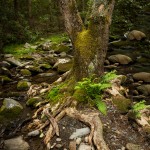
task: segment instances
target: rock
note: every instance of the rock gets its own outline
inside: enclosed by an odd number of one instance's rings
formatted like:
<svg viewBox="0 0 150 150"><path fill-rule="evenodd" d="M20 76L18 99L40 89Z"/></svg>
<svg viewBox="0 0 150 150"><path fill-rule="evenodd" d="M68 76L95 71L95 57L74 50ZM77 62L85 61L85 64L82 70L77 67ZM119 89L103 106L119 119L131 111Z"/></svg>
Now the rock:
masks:
<svg viewBox="0 0 150 150"><path fill-rule="evenodd" d="M29 99L28 99L26 103L27 106L32 106L36 107L36 103L37 104L42 101L42 98L40 97L34 97Z"/></svg>
<svg viewBox="0 0 150 150"><path fill-rule="evenodd" d="M84 143L81 143L78 149L79 150L93 150L95 149L91 146Z"/></svg>
<svg viewBox="0 0 150 150"><path fill-rule="evenodd" d="M23 76L31 76L31 72L27 69L21 69L20 72Z"/></svg>
<svg viewBox="0 0 150 150"><path fill-rule="evenodd" d="M58 46L54 49L53 50L57 53L66 52L66 53L70 51L70 48L67 46L63 44L58 44L60 45L56 45Z"/></svg>
<svg viewBox="0 0 150 150"><path fill-rule="evenodd" d="M86 135L90 133L90 128L89 127L85 127L87 128L76 129L75 133L74 131L73 133L70 137L69 139L76 139L77 137L81 137Z"/></svg>
<svg viewBox="0 0 150 150"><path fill-rule="evenodd" d="M23 80L22 80L18 82L17 87L18 90L28 90L31 85L31 83L27 81Z"/></svg>
<svg viewBox="0 0 150 150"><path fill-rule="evenodd" d="M4 84L2 83L8 83L13 81L13 80L6 76L0 76L0 83Z"/></svg>
<svg viewBox="0 0 150 150"><path fill-rule="evenodd" d="M108 60L114 63L118 63L123 64L125 65L130 63L131 61L132 63L132 59L129 57L125 55L119 54L115 55L112 55L108 57Z"/></svg>
<svg viewBox="0 0 150 150"><path fill-rule="evenodd" d="M6 61L15 66L19 66L20 67L24 65L19 61L14 58L7 58Z"/></svg>
<svg viewBox="0 0 150 150"><path fill-rule="evenodd" d="M58 71L61 72L65 72L70 70L72 66L72 60L67 58L63 58L65 59L58 59L58 60L54 65L54 66L52 67L57 68Z"/></svg>
<svg viewBox="0 0 150 150"><path fill-rule="evenodd" d="M25 141L24 141L22 136L20 136L15 138L9 139L4 141L4 146L6 150L29 150L30 149L29 144Z"/></svg>
<svg viewBox="0 0 150 150"><path fill-rule="evenodd" d="M10 68L11 65L9 65L11 64L6 61L2 61L1 63L0 61L0 65L1 67Z"/></svg>
<svg viewBox="0 0 150 150"><path fill-rule="evenodd" d="M65 58L67 56L66 52L62 52L58 55L62 58Z"/></svg>
<svg viewBox="0 0 150 150"><path fill-rule="evenodd" d="M32 72L34 74L35 72L35 74L43 72L42 68L41 70L40 67L37 67L32 65L28 65L26 66L25 67L25 68Z"/></svg>
<svg viewBox="0 0 150 150"><path fill-rule="evenodd" d="M52 68L52 66L48 64L40 64L40 68L43 69L48 69Z"/></svg>
<svg viewBox="0 0 150 150"><path fill-rule="evenodd" d="M133 74L133 78L136 80L141 80L145 82L150 82L150 73L146 72L141 72Z"/></svg>
<svg viewBox="0 0 150 150"><path fill-rule="evenodd" d="M61 144L56 144L55 147L59 149L63 147L63 145Z"/></svg>
<svg viewBox="0 0 150 150"><path fill-rule="evenodd" d="M142 85L137 87L137 90L141 92L142 94L146 96L150 95L150 84L146 85Z"/></svg>
<svg viewBox="0 0 150 150"><path fill-rule="evenodd" d="M11 73L7 68L3 67L1 69L2 74L10 77L13 75Z"/></svg>
<svg viewBox="0 0 150 150"><path fill-rule="evenodd" d="M136 30L132 30L132 31L125 33L124 37L125 36L128 40L138 40L139 41L146 38L145 32L144 34L143 32Z"/></svg>
<svg viewBox="0 0 150 150"><path fill-rule="evenodd" d="M56 140L57 142L61 142L63 140L60 138L56 138Z"/></svg>
<svg viewBox="0 0 150 150"><path fill-rule="evenodd" d="M40 134L40 131L39 130L35 130L33 131L28 133L29 138L30 137L34 137Z"/></svg>
<svg viewBox="0 0 150 150"><path fill-rule="evenodd" d="M128 78L124 75L118 75L117 78L118 79L120 80L121 84L125 83L127 79Z"/></svg>
<svg viewBox="0 0 150 150"><path fill-rule="evenodd" d="M121 113L127 113L129 109L129 108L131 105L132 101L131 100L124 97L125 96L116 95L118 96L114 96L112 99L113 102Z"/></svg>
<svg viewBox="0 0 150 150"><path fill-rule="evenodd" d="M25 43L24 48L28 49L29 48L32 46L28 43Z"/></svg>
<svg viewBox="0 0 150 150"><path fill-rule="evenodd" d="M4 58L9 58L14 56L11 54L4 54Z"/></svg>
<svg viewBox="0 0 150 150"><path fill-rule="evenodd" d="M5 117L10 119L14 118L20 114L23 109L23 106L18 102L14 100L9 98L5 98L3 102L3 104L1 108L0 109L0 115L4 116Z"/></svg>
<svg viewBox="0 0 150 150"><path fill-rule="evenodd" d="M76 150L76 142L75 141L71 141L69 144L69 150Z"/></svg>
<svg viewBox="0 0 150 150"><path fill-rule="evenodd" d="M126 145L126 149L129 150L142 150L142 147L141 149L140 145L135 144L131 143L127 143Z"/></svg>
<svg viewBox="0 0 150 150"><path fill-rule="evenodd" d="M76 140L76 144L79 145L81 143L82 139L81 138L77 138Z"/></svg>

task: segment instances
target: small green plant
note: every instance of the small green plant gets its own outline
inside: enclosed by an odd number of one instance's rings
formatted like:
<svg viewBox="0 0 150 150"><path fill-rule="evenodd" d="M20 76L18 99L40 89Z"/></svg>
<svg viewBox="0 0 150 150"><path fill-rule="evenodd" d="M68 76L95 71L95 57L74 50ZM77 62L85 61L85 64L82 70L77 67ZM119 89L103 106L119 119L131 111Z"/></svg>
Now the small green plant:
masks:
<svg viewBox="0 0 150 150"><path fill-rule="evenodd" d="M95 105L103 114L107 114L106 105L102 100L103 98L103 94L104 90L110 87L111 87L111 85L110 81L118 76L116 75L115 71L111 71L113 72L110 72L106 74L100 78L94 78L94 76L90 78L84 78L83 81L79 82L78 83L75 87L75 90L80 90L84 91L85 95L86 95L84 101L87 101Z"/></svg>
<svg viewBox="0 0 150 150"><path fill-rule="evenodd" d="M150 107L150 106L145 104L145 100L143 100L139 102L134 104L132 107L132 111L135 117L136 118L140 118L141 116L141 112L140 111L146 108Z"/></svg>
<svg viewBox="0 0 150 150"><path fill-rule="evenodd" d="M54 102L58 99L59 92L59 88L57 87L53 87L50 91L47 96L47 98Z"/></svg>

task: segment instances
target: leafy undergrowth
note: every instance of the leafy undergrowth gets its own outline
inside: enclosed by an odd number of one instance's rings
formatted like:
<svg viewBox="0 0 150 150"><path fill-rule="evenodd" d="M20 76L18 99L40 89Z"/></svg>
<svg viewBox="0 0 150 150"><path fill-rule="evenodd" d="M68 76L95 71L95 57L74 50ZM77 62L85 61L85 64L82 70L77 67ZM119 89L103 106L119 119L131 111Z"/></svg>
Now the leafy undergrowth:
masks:
<svg viewBox="0 0 150 150"><path fill-rule="evenodd" d="M26 48L25 49L24 44L12 44L8 45L3 48L3 53L9 54L13 54L15 56L20 56L26 54L33 54L31 53L35 52L35 50L34 46L37 46L35 45L40 44L47 41L51 41L56 43L58 44L64 41L68 40L68 36L64 33L62 33L58 34L50 35L49 37L45 38L41 39L43 40L40 39L32 43L31 42L31 46L32 46L34 47Z"/></svg>

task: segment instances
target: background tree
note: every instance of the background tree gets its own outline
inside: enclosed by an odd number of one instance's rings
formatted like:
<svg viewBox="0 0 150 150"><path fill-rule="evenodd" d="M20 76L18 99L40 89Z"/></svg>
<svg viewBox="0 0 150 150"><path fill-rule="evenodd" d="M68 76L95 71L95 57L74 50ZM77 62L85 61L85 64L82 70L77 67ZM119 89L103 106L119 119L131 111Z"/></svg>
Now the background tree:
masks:
<svg viewBox="0 0 150 150"><path fill-rule="evenodd" d="M89 16L88 20L89 20L88 26L87 28L85 27L77 9L76 1L74 0L60 0L60 3L61 11L64 17L65 21L65 26L68 34L73 44L74 48L74 59L73 74L74 74L77 81L82 79L82 78L90 76L91 74L95 74L98 76L102 75L104 71L104 62L107 50L108 45L109 33L109 28L111 23L111 19L114 6L115 0L95 0L91 1L91 6L89 10Z"/></svg>

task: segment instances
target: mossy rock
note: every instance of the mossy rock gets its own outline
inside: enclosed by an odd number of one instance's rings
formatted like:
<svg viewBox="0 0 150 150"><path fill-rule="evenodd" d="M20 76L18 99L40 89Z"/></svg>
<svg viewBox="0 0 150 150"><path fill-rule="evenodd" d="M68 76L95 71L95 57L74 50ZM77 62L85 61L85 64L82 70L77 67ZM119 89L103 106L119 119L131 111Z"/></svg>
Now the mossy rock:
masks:
<svg viewBox="0 0 150 150"><path fill-rule="evenodd" d="M23 76L31 76L31 72L27 69L23 69L20 71Z"/></svg>
<svg viewBox="0 0 150 150"><path fill-rule="evenodd" d="M80 89L78 89L74 92L73 97L74 98L76 98L74 99L80 102L85 102L86 98L84 97L86 97L86 93L82 90Z"/></svg>
<svg viewBox="0 0 150 150"><path fill-rule="evenodd" d="M34 97L29 99L28 99L26 103L27 106L31 106L36 107L36 103L37 104L42 101L42 98L38 97Z"/></svg>
<svg viewBox="0 0 150 150"><path fill-rule="evenodd" d="M70 51L70 48L67 46L63 44L58 44L60 45L56 45L58 46L53 50L57 53L66 52L66 53Z"/></svg>
<svg viewBox="0 0 150 150"><path fill-rule="evenodd" d="M40 64L40 68L43 69L51 69L53 67L51 65L47 64Z"/></svg>
<svg viewBox="0 0 150 150"><path fill-rule="evenodd" d="M55 42L51 43L50 49L51 48L52 50L56 50L57 49L57 45L59 45Z"/></svg>
<svg viewBox="0 0 150 150"><path fill-rule="evenodd" d="M12 81L13 81L13 80L6 76L0 76L0 82L3 83L8 83Z"/></svg>
<svg viewBox="0 0 150 150"><path fill-rule="evenodd" d="M9 98L5 98L3 102L3 104L1 108L0 109L0 115L2 119L3 117L8 119L12 119L16 117L22 112L23 108L23 106L18 102L14 100Z"/></svg>
<svg viewBox="0 0 150 150"><path fill-rule="evenodd" d="M19 81L17 85L17 89L20 90L28 90L31 84L30 82L23 80L21 81Z"/></svg>
<svg viewBox="0 0 150 150"><path fill-rule="evenodd" d="M42 73L44 71L38 66L39 67L30 65L25 67L27 68L25 69L27 69L33 73Z"/></svg>
<svg viewBox="0 0 150 150"><path fill-rule="evenodd" d="M132 101L131 100L124 97L125 96L120 96L118 95L114 97L113 98L112 100L113 102L116 106L118 110L122 113L127 113L129 111L129 107L131 106Z"/></svg>

